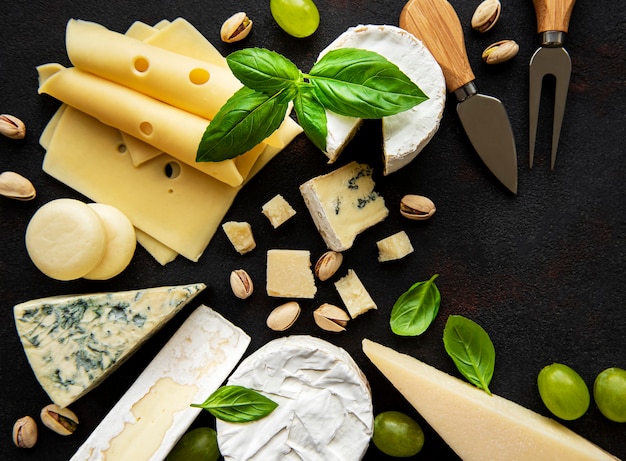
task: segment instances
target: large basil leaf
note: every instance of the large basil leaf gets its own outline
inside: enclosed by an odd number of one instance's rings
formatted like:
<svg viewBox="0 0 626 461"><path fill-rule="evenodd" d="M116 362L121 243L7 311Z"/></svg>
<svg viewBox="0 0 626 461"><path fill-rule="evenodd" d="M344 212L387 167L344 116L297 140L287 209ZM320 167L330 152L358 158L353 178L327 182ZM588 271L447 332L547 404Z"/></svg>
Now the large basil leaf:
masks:
<svg viewBox="0 0 626 461"><path fill-rule="evenodd" d="M440 293L434 281L439 275L435 274L427 281L418 282L414 284L404 293L397 299L391 311L390 324L392 330L395 334L403 336L416 336L424 333L434 320L439 310L440 304Z"/></svg>
<svg viewBox="0 0 626 461"><path fill-rule="evenodd" d="M495 364L495 348L487 332L479 325L471 320L459 315L451 315L447 320L443 335L443 339L445 350L454 362L458 370L474 385L484 390L491 396L491 392L488 387L493 375Z"/></svg>
<svg viewBox="0 0 626 461"><path fill-rule="evenodd" d="M246 86L255 90L267 93L274 93L282 89L288 88L303 80L302 73L294 63L278 53L262 48L249 48L234 52L227 56L227 62L234 75L238 79Z"/></svg>
<svg viewBox="0 0 626 461"><path fill-rule="evenodd" d="M318 98L325 108L342 115L367 119L379 118L405 111L428 99L416 84L394 64L376 52L361 49L345 48L328 52L316 63L307 76L315 87Z"/></svg>
<svg viewBox="0 0 626 461"><path fill-rule="evenodd" d="M278 405L274 401L255 391L242 386L232 385L227 385L219 388L212 394L201 404L191 404L192 407L202 408L208 411L217 418L224 421L236 423L255 421L264 417L271 413Z"/></svg>
<svg viewBox="0 0 626 461"><path fill-rule="evenodd" d="M325 110L315 95L313 89L310 85L300 85L300 90L294 101L294 106L299 123L302 127L307 137L322 151L326 151L327 129L327 119Z"/></svg>
<svg viewBox="0 0 626 461"><path fill-rule="evenodd" d="M196 162L211 161L215 162L237 157L251 149L273 133L282 123L286 115L290 102L295 94L295 89L283 89L274 94L267 94L244 87L234 94L222 107L208 126L199 144L196 156Z"/></svg>

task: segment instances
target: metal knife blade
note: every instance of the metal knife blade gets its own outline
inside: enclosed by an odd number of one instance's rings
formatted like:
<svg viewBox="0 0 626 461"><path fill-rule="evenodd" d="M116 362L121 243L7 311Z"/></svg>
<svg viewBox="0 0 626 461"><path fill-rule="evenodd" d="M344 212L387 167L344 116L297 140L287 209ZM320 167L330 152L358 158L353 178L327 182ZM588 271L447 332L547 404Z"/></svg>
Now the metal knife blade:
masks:
<svg viewBox="0 0 626 461"><path fill-rule="evenodd" d="M443 71L448 91L455 94L459 102L457 112L464 128L474 148L491 172L513 193L517 193L517 155L514 138L509 119L501 102L496 98L479 94L474 83L475 77L468 61L462 29L459 19L452 5L447 0L409 0L402 10L399 25L422 41L436 59Z"/></svg>

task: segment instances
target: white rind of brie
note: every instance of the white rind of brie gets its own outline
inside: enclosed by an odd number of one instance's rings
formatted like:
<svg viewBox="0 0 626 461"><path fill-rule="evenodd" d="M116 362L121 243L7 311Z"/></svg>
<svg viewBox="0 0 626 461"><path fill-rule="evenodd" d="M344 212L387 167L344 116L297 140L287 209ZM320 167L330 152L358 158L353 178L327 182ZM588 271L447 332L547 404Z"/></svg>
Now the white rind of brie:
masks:
<svg viewBox="0 0 626 461"><path fill-rule="evenodd" d="M346 351L323 340L309 336L295 335L273 340L245 359L229 379L228 384L241 385L258 391L278 403L278 407L269 415L251 423L240 424L217 421L217 428L219 448L225 460L287 460L334 461L362 459L367 449L372 434L373 412L370 388L364 375Z"/></svg>
<svg viewBox="0 0 626 461"><path fill-rule="evenodd" d="M395 64L428 96L428 100L404 112L382 118L384 175L395 172L410 163L423 149L438 130L445 106L446 94L445 78L439 65L428 49L412 34L398 27L389 25L360 25L348 29L319 54L318 60L332 50L343 48L357 48L376 52ZM346 145L352 138L362 123L362 119L347 117L326 111L328 132L326 153L330 163L334 163Z"/></svg>

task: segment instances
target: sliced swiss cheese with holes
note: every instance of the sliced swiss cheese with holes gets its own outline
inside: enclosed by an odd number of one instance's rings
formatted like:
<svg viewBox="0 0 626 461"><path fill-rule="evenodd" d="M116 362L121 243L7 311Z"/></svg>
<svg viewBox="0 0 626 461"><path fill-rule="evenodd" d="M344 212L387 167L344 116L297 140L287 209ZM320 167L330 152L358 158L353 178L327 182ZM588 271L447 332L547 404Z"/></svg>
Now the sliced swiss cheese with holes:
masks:
<svg viewBox="0 0 626 461"><path fill-rule="evenodd" d="M516 403L496 395L490 395L468 383L434 368L414 358L369 340L365 339L363 343L363 351L372 362L403 395L461 458L465 461L536 461L540 460L561 461L616 461L616 458L554 420L538 414Z"/></svg>
<svg viewBox="0 0 626 461"><path fill-rule="evenodd" d="M164 459L202 410L189 405L202 402L222 384L242 357L250 342L250 337L215 311L205 306L199 306L187 319L100 423L74 455L71 461L155 461Z"/></svg>
<svg viewBox="0 0 626 461"><path fill-rule="evenodd" d="M38 380L53 402L63 407L70 404L97 386L152 335L156 332L200 292L206 288L203 283L173 286L118 292L56 296L37 299L18 304L14 308L14 318L17 331L29 362Z"/></svg>
<svg viewBox="0 0 626 461"><path fill-rule="evenodd" d="M414 36L405 30L389 25L360 25L348 29L320 53L318 60L331 50L342 48L357 48L376 52L395 64L428 96L428 100L404 112L382 118L384 174L388 175L407 165L422 151L438 130L445 106L446 94L445 80L441 68L427 48ZM328 129L326 154L330 163L334 163L363 120L338 115L327 111Z"/></svg>
<svg viewBox="0 0 626 461"><path fill-rule="evenodd" d="M197 59L112 31L97 23L73 19L67 22L66 35L66 47L70 62L77 68L144 94L188 112L198 115L206 119L212 119L222 106L242 85L229 69L206 60Z"/></svg>
<svg viewBox="0 0 626 461"><path fill-rule="evenodd" d="M305 335L296 335L281 338L271 341L246 358L233 373L229 379L228 384L244 386L256 390L278 403L278 407L269 415L259 420L244 424L230 423L218 420L216 426L220 451L226 461L258 460L262 461L309 460L357 461L362 459L368 447L372 433L373 411L370 388L366 378L354 361L346 351L324 340Z"/></svg>

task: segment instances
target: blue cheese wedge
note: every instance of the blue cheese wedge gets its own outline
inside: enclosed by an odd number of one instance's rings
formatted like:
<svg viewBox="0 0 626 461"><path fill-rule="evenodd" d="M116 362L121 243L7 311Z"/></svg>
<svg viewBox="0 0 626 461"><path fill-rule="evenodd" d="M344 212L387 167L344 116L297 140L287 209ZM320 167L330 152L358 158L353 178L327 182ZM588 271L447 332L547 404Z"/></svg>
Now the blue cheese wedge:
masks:
<svg viewBox="0 0 626 461"><path fill-rule="evenodd" d="M26 355L37 379L52 401L62 407L69 405L98 385L143 343L207 286L202 283L180 286L170 286L128 291L79 295L66 295L37 299L19 304L14 307L15 324Z"/></svg>
<svg viewBox="0 0 626 461"><path fill-rule="evenodd" d="M554 420L543 416L502 397L488 394L477 387L441 371L414 358L372 341L365 339L362 344L363 351L372 362L433 428L464 461L476 461L495 460L528 461L546 460L555 461L617 461L618 459Z"/></svg>
<svg viewBox="0 0 626 461"><path fill-rule="evenodd" d="M201 304L187 319L100 423L74 455L70 461L162 461L202 410L189 405L202 402L219 387L232 371L245 352L250 342L249 336L212 309Z"/></svg>
<svg viewBox="0 0 626 461"><path fill-rule="evenodd" d="M300 190L306 205L317 228L329 249L340 252L351 248L357 235L385 219L389 215L383 199L374 189L375 184L372 178L373 169L367 165L352 162L327 174L313 178L300 186Z"/></svg>
<svg viewBox="0 0 626 461"><path fill-rule="evenodd" d="M391 25L360 25L348 29L319 54L319 59L332 50L343 48L356 48L376 52L397 66L428 96L428 100L404 112L382 118L384 176L392 173L407 165L422 151L438 130L445 106L446 94L445 80L441 69L434 57L421 41L407 31ZM328 129L326 154L330 163L335 162L345 146L354 135L361 123L361 119L342 116L327 111L327 125Z"/></svg>
<svg viewBox="0 0 626 461"><path fill-rule="evenodd" d="M372 433L373 411L370 388L366 378L354 361L346 351L324 340L304 335L295 335L276 339L266 344L244 360L229 378L228 384L241 385L258 391L278 403L278 407L269 415L251 423L242 424L230 423L218 420L216 426L220 451L226 461L275 461L329 460L338 461L358 461L363 457L368 447Z"/></svg>

